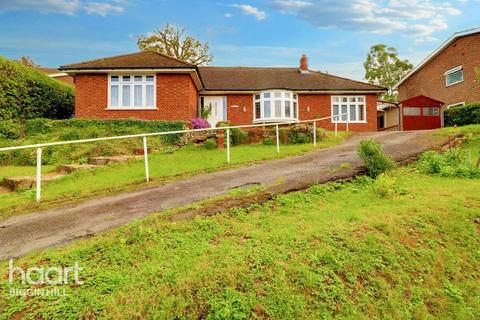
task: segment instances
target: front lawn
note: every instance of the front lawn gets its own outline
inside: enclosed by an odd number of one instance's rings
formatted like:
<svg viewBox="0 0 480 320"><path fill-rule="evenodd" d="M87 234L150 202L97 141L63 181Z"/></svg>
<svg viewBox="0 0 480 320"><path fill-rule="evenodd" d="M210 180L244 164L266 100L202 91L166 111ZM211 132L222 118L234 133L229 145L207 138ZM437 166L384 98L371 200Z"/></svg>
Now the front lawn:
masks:
<svg viewBox="0 0 480 320"><path fill-rule="evenodd" d="M39 208L35 202L35 190L6 194L0 194L0 219L31 210L60 205L90 197L106 195L122 191L145 187L145 169L143 159L93 170L76 172L59 180L42 185L42 202ZM231 148L231 165L226 164L226 150L219 149L209 150L199 147L188 146L177 150L172 153L154 153L149 155L150 177L154 180L148 185L157 185L175 179L183 178L197 174L230 168L241 165L302 154L315 149L312 144L296 144L294 145L281 145L281 152L277 155L275 146L257 145L243 145ZM35 167L0 167L0 178L10 175L23 175L28 172L34 175ZM339 137L335 137L333 133L328 133L327 138L317 143L317 149L334 146L342 142L347 135L346 133L340 133ZM52 167L46 166L44 172L51 171Z"/></svg>
<svg viewBox="0 0 480 320"><path fill-rule="evenodd" d="M334 183L313 187L307 191L278 196L275 200L245 210L235 209L216 216L173 222L168 219L173 212L159 214L95 238L82 240L63 249L52 249L15 260L15 266L72 266L77 260L83 269L80 274L84 284L63 286L68 294L64 297L44 297L22 298L8 296L8 262L0 263L3 273L0 306L4 319L11 317L75 319L79 318L170 319L241 319L246 318L281 319L480 319L480 180L421 175L412 167L396 169L390 176L394 184L394 195L385 196L364 179L342 184ZM13 287L22 287L17 280Z"/></svg>

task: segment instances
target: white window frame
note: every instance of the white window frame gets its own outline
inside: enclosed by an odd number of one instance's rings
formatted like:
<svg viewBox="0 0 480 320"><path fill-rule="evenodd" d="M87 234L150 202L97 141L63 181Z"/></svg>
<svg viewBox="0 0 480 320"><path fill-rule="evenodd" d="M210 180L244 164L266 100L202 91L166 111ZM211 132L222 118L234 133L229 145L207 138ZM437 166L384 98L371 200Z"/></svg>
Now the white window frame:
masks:
<svg viewBox="0 0 480 320"><path fill-rule="evenodd" d="M266 91L258 92L253 94L253 123L273 122L292 121L298 120L299 114L298 94L295 92L283 90L270 90ZM275 117L275 101L281 101L281 117ZM270 117L265 117L265 104L266 100L270 102ZM290 117L286 117L285 112L285 106L287 101L291 102L290 103ZM256 118L256 104L258 101L260 104L260 118ZM265 98L264 94L270 94L270 98ZM275 97L275 94L280 94L280 97ZM256 98L256 95L260 95L259 99Z"/></svg>
<svg viewBox="0 0 480 320"><path fill-rule="evenodd" d="M367 123L367 103L366 96L355 96L349 95L351 96L331 96L331 117L332 115L331 122L334 123ZM347 104L347 120L342 120L341 111L341 106ZM350 106L355 106L355 120L351 120L350 110ZM363 105L363 120L359 121L359 105ZM339 109L339 116L334 118L334 105L338 105ZM347 98L347 102L342 102L342 98ZM355 98L355 102L350 102L350 98ZM363 102L359 102L359 98L363 99ZM335 99L339 99L339 102L335 101Z"/></svg>
<svg viewBox="0 0 480 320"><path fill-rule="evenodd" d="M464 82L464 75L463 66L459 66L445 72L445 79L446 87L448 87ZM462 79L460 80L455 82L449 83L448 80L449 75L459 71L462 71Z"/></svg>
<svg viewBox="0 0 480 320"><path fill-rule="evenodd" d="M465 102L457 102L459 103L455 103L448 105L446 109L448 109L452 107L460 106L464 106L465 104Z"/></svg>
<svg viewBox="0 0 480 320"><path fill-rule="evenodd" d="M145 74L108 74L108 101L107 110L157 110L157 97L156 74ZM142 106L134 106L134 100L135 98L134 89L136 85L142 85ZM111 85L119 85L119 96L118 100L119 104L118 106L112 106L111 95ZM123 88L126 84L130 86L130 106L122 106ZM146 105L147 100L146 97L146 89L147 85L153 85L153 106ZM111 80L112 76L119 76L119 82L112 82ZM135 82L134 79L135 76L142 76L142 82ZM130 76L130 82L123 82L123 76ZM153 76L153 82L147 82L146 77L149 76Z"/></svg>

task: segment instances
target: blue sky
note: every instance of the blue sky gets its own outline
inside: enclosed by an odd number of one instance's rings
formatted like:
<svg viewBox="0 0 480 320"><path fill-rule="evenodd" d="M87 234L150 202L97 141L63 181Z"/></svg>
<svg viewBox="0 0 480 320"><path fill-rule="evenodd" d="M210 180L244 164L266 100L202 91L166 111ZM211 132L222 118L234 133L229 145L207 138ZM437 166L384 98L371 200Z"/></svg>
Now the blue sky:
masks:
<svg viewBox="0 0 480 320"><path fill-rule="evenodd" d="M362 64L371 45L382 43L393 46L399 51L401 57L417 63L455 32L480 26L480 0L377 0L264 0L209 1L199 0L158 0L154 1L132 0L0 0L0 55L15 59L27 54L36 62L45 66L56 66L85 60L137 51L135 37L145 34L167 23L184 26L188 33L201 40L209 42L214 58L213 66L296 66L302 52L309 56L310 68L360 80L364 77Z"/></svg>

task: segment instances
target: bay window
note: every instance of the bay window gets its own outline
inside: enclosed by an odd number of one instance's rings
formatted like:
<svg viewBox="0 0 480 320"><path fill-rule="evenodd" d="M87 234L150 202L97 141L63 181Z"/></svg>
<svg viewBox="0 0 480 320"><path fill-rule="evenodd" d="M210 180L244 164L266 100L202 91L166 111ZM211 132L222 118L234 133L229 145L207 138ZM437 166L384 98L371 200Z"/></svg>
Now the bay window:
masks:
<svg viewBox="0 0 480 320"><path fill-rule="evenodd" d="M332 106L331 110L333 118L332 117L332 122L343 123L349 122L350 123L366 123L366 100L364 96L332 96Z"/></svg>
<svg viewBox="0 0 480 320"><path fill-rule="evenodd" d="M156 80L154 75L109 75L109 84L108 109L156 109Z"/></svg>
<svg viewBox="0 0 480 320"><path fill-rule="evenodd" d="M288 121L297 120L298 109L298 95L287 91L269 91L260 93L254 95L254 120L259 122L266 121Z"/></svg>

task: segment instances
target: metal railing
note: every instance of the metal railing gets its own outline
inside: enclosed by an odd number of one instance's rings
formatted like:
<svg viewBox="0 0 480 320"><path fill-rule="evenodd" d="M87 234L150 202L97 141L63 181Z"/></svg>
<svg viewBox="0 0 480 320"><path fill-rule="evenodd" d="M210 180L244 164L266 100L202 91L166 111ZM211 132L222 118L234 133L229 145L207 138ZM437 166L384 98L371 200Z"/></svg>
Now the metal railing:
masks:
<svg viewBox="0 0 480 320"><path fill-rule="evenodd" d="M230 129L236 129L262 127L275 126L276 138L276 152L280 154L280 147L279 126L303 123L313 123L313 146L317 145L316 123L318 122L335 118L334 125L335 136L338 136L338 123L346 124L346 131L349 131L349 126L348 119L344 122L339 122L340 117L346 116L348 114L342 114L333 116L309 120L304 120L300 121L296 120L278 123L267 123L236 126L229 126L214 128L170 131L138 134L118 136L98 138L85 139L44 143L29 145L8 147L0 148L0 152L30 149L37 149L36 154L36 201L40 203L41 195L41 180L42 158L42 148L65 145L91 143L101 141L105 141L138 138L143 138L143 145L145 168L145 181L150 182L148 155L148 150L147 139L148 137L190 133L213 131L226 131L226 137L227 163L230 163Z"/></svg>

